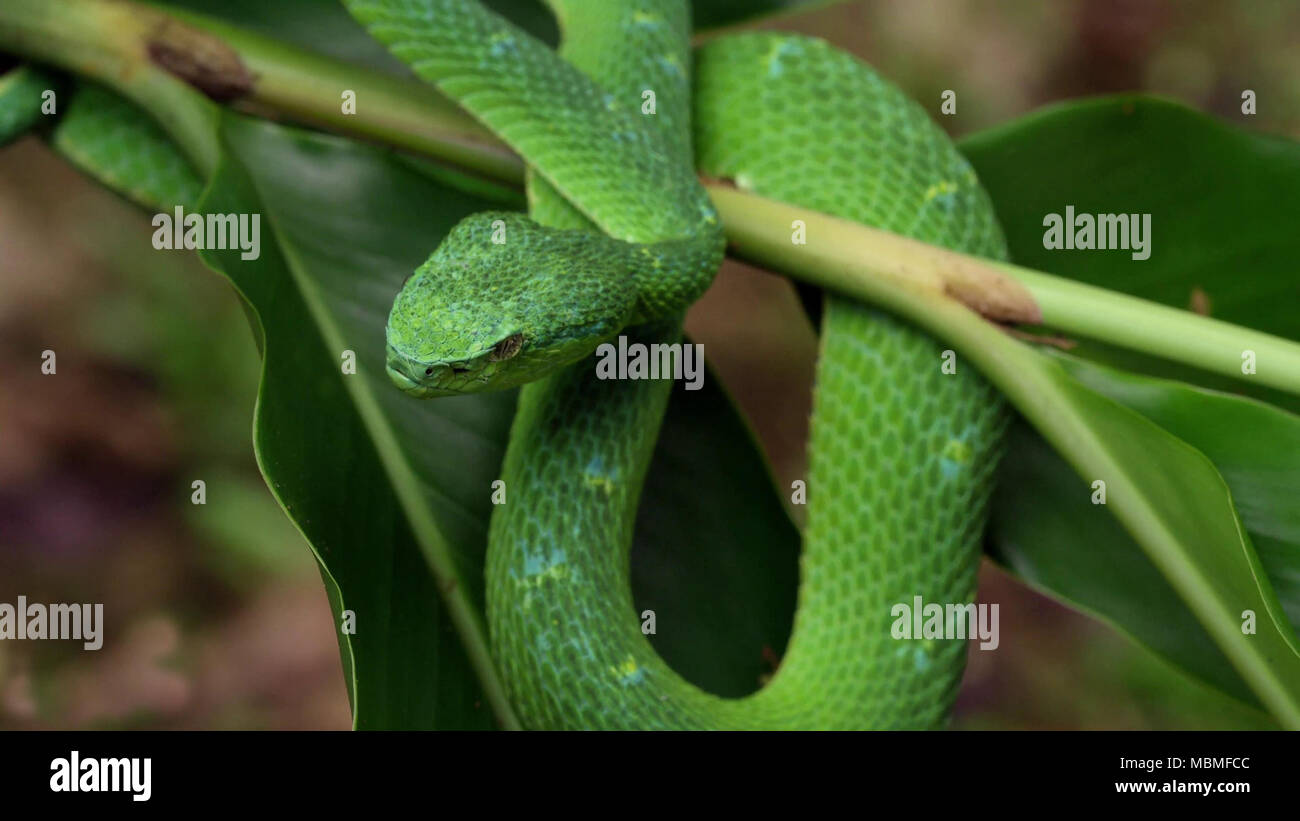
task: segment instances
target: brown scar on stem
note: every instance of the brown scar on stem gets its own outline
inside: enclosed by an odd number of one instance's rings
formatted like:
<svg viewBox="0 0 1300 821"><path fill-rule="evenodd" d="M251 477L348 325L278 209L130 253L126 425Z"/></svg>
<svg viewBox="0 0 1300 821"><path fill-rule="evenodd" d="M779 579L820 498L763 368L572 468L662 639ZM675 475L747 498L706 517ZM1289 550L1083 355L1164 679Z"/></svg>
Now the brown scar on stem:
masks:
<svg viewBox="0 0 1300 821"><path fill-rule="evenodd" d="M781 659L770 646L765 644L762 648L760 652L763 663L767 666L768 670L758 674L758 682L761 686L767 684L776 673L780 665Z"/></svg>
<svg viewBox="0 0 1300 821"><path fill-rule="evenodd" d="M1077 346L1078 342L1071 338L1055 335L1043 335L1027 332L1011 326L1000 326L1008 335L1027 342L1052 346L1062 350L1070 350Z"/></svg>
<svg viewBox="0 0 1300 821"><path fill-rule="evenodd" d="M967 275L943 276L943 292L986 318L997 322L1023 324L1042 324L1042 315L1040 308L1028 290L1016 280L1000 275Z"/></svg>
<svg viewBox="0 0 1300 821"><path fill-rule="evenodd" d="M1203 316L1210 316L1212 308L1212 303L1207 293L1201 287L1197 286L1192 289L1189 299L1189 309L1196 314Z"/></svg>
<svg viewBox="0 0 1300 821"><path fill-rule="evenodd" d="M734 179L723 177L714 177L701 173L697 177L703 186L715 186L735 190L740 190Z"/></svg>
<svg viewBox="0 0 1300 821"><path fill-rule="evenodd" d="M878 273L928 285L991 321L1016 324L1042 324L1042 311L1030 290L1016 279L992 269L983 261L940 246L933 246L918 240L829 214L822 214L793 206L803 219L822 219L854 226L872 235L873 250L885 252L886 262ZM734 180L700 175L701 182L707 187L745 192Z"/></svg>
<svg viewBox="0 0 1300 821"><path fill-rule="evenodd" d="M151 61L196 88L215 101L227 103L252 93L256 78L233 49L221 40L202 31L172 19L163 19L146 38L146 50Z"/></svg>

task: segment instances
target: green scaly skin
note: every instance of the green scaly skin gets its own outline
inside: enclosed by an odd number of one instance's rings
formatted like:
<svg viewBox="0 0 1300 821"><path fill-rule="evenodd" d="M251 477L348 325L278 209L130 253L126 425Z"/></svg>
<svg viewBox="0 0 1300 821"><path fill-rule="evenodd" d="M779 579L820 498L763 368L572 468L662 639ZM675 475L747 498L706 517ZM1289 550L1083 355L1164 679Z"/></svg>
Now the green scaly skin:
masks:
<svg viewBox="0 0 1300 821"><path fill-rule="evenodd" d="M178 205L189 208L198 200L204 184L185 157L157 123L138 105L98 84L83 80L68 85L52 75L24 65L0 76L0 147L40 124L43 91L56 90L56 111L48 118L56 123L49 137L52 146L83 172L135 203L151 210L169 210Z"/></svg>
<svg viewBox="0 0 1300 821"><path fill-rule="evenodd" d="M998 396L969 367L944 376L940 346L906 324L849 301L830 297L825 311L814 405L801 588L791 645L773 681L749 698L723 699L697 689L667 667L641 633L630 593L627 562L637 501L669 391L666 382L598 380L591 360L556 370L573 347L543 365L528 359L526 380L550 370L523 391L503 471L510 498L492 520L487 567L489 622L496 659L523 722L535 728L921 728L942 725L957 690L966 655L964 640L898 641L891 636L894 604L972 602L982 527L1006 413ZM534 217L568 231L529 226L524 249L511 252L449 238L464 276L449 282L437 252L399 296L388 329L389 339L444 387L443 363L484 356L489 343L573 310L570 294L596 280L617 291L625 278L638 285L637 308L620 307L587 341L602 339L624 320L634 341L675 339L700 265L718 241L693 172L683 161L694 156L700 171L762 194L986 257L1006 256L994 214L969 165L917 105L859 61L813 39L761 33L721 39L702 49L694 73L694 155L688 130L686 6L669 0L592 4L555 0L569 64L474 3L443 0L347 0L349 9L399 56L513 144L536 172L530 198ZM584 218L617 240L645 244L661 253L655 279L637 264L637 252L592 234L575 254ZM656 89L658 114L641 120L637 137L621 112L640 103L644 88ZM511 290L506 311L474 281L498 286L533 271L526 289ZM486 381L454 383L452 389L495 386L514 360L499 357ZM656 158L641 157L661 141L674 179ZM419 396L428 388L400 373L397 382ZM682 226L694 227L700 251L683 242ZM575 66L601 85L604 94L576 75Z"/></svg>
<svg viewBox="0 0 1300 821"><path fill-rule="evenodd" d="M169 212L178 205L188 209L197 203L203 187L202 181L182 153L149 115L129 100L95 83L80 81L53 134L52 145L76 166L101 183L148 210Z"/></svg>
<svg viewBox="0 0 1300 821"><path fill-rule="evenodd" d="M397 385L419 396L509 387L532 380L587 355L629 321L644 322L679 314L707 288L720 262L724 243L715 209L694 176L682 113L676 133L647 124L640 113L641 98L611 93L535 39L477 3L436 0L405 2L354 0L344 5L422 77L438 86L528 159L531 168L599 229L622 245L607 243L573 265L574 236L529 222L489 243L498 214L474 215L416 272L395 302L387 334L389 371ZM685 43L657 57L679 61L665 70L678 72L683 90L690 71ZM574 314L589 311L576 305L595 299L609 302L596 325L575 322ZM512 287L499 294L491 289L523 275L535 283L523 300ZM627 36L655 41L654 20L646 19ZM447 318L445 329L417 320L419 316ZM573 134L602 135L599 139L570 140ZM554 314L556 328L542 327ZM674 104L686 106L684 92ZM598 32L589 40L608 39Z"/></svg>

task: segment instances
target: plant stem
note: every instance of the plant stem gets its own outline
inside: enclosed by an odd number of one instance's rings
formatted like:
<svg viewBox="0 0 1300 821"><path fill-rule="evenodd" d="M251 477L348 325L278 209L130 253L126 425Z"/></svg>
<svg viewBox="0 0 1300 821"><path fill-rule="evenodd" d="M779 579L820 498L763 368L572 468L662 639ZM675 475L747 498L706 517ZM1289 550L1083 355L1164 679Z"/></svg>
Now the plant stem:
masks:
<svg viewBox="0 0 1300 821"><path fill-rule="evenodd" d="M150 46L164 42L178 46L185 33L174 28L174 21L158 12L132 5L91 0L5 0L0 5L0 49L43 62L48 62L105 83L148 110L206 177L216 169L219 153L215 125L219 115L218 107L172 73L158 65L150 55Z"/></svg>
<svg viewBox="0 0 1300 821"><path fill-rule="evenodd" d="M513 151L462 110L426 83L404 79L339 61L195 13L168 8L169 14L217 37L236 52L254 77L248 92L233 102L237 107L259 115L277 114L339 133L376 140L383 143L438 158L494 179L517 183L522 182L524 165ZM355 92L356 114L343 114L343 91Z"/></svg>
<svg viewBox="0 0 1300 821"><path fill-rule="evenodd" d="M753 261L799 279L883 304L886 295L881 276L894 282L925 281L993 319L1046 325L1066 333L1100 340L1210 371L1300 394L1300 343L1026 268L975 258L718 185L709 186L733 247L757 233L787 236L794 219L832 227L819 243L835 243L834 255L845 264L834 276L778 262L777 255L750 250ZM223 38L258 75L248 100L305 120L447 160L506 183L522 183L523 166L504 144L425 85L315 55L201 16L185 14L184 19ZM354 116L339 115L339 95L344 88L356 91L359 112ZM1242 372L1243 351L1254 351L1257 364L1255 375Z"/></svg>
<svg viewBox="0 0 1300 821"><path fill-rule="evenodd" d="M708 189L722 216L732 248L759 264L773 266L797 278L874 303L886 304L891 290L902 287L948 294L988 318L1041 324L1069 333L1097 339L1221 374L1300 394L1300 343L1116 292L1005 263L981 259L805 209L765 199L713 183ZM788 240L794 219L806 224L807 245L795 245ZM1243 373L1243 352L1254 352L1254 373Z"/></svg>
<svg viewBox="0 0 1300 821"><path fill-rule="evenodd" d="M236 97L236 105L261 113L275 112L330 129L418 152L508 183L522 183L523 164L502 142L426 85L317 55L200 15L106 0L7 0L0 10L0 47L103 80L149 109L207 173L215 165L216 147L208 100L195 100L184 84L149 61L146 45L166 23L181 20L218 38L250 72L252 82ZM968 256L719 185L709 185L730 241L756 262L796 278L885 305L889 288L911 283L944 292L993 319L1042 324L1067 333L1095 339L1231 377L1259 382L1300 396L1300 343L1034 270ZM787 236L794 219L822 229L812 252L837 260L834 274L793 263L810 253L753 242L755 235ZM357 114L341 114L342 91L356 92ZM1243 373L1243 354L1255 353L1255 373Z"/></svg>
<svg viewBox="0 0 1300 821"><path fill-rule="evenodd" d="M1013 276L1030 291L1042 311L1044 325L1193 366L1215 373L1264 385L1300 395L1300 345L1295 341L1102 288L1007 264L989 263L991 267ZM1244 370L1247 351L1254 354L1253 374Z"/></svg>

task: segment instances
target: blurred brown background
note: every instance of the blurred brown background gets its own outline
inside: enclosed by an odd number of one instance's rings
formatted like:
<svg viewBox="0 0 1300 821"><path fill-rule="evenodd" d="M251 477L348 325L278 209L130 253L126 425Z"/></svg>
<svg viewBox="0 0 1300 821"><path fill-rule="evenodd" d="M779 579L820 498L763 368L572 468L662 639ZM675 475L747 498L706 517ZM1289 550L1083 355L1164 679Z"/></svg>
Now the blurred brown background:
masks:
<svg viewBox="0 0 1300 821"><path fill-rule="evenodd" d="M101 601L112 616L102 651L86 654L76 642L0 641L0 728L344 728L351 725L328 605L308 549L265 489L254 464L249 436L259 361L234 291L190 255L153 253L147 216L79 176L33 138L0 151L0 601ZM870 61L936 113L943 89L957 91L958 113L940 120L955 136L995 124L1048 102L1091 93L1141 89L1173 96L1211 112L1235 116L1245 87L1258 93L1257 129L1300 137L1300 4L1278 0L1143 2L1136 0L903 0L848 3L780 21L779 27L820 35ZM964 728L1215 728L1272 726L1267 718L1190 682L1109 629L1060 607L986 565L980 598L1001 603L1002 647L973 654L954 724ZM815 339L785 281L731 264L690 316L689 326L750 416L785 486L801 473ZM192 479L202 477L223 505L190 505ZM46 348L58 352L58 378L40 375L40 354Z"/></svg>

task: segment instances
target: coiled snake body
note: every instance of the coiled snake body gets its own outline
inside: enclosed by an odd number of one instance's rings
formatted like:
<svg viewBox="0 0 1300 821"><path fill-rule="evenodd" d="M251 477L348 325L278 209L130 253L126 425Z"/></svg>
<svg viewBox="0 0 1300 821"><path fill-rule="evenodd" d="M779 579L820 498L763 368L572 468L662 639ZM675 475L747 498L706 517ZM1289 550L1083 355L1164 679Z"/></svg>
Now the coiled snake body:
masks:
<svg viewBox="0 0 1300 821"><path fill-rule="evenodd" d="M722 253L721 227L695 171L760 194L982 256L1006 255L1000 228L972 169L919 106L861 62L813 38L764 33L724 37L690 53L688 8L682 0L550 0L564 34L561 55L470 0L345 0L351 12L397 55L511 144L529 164L530 219L510 214L476 214L457 227L397 295L387 329L389 374L400 387L421 397L524 384L502 474L510 494L491 522L487 567L488 617L495 657L521 720L533 728L923 728L943 723L964 668L964 640L899 640L890 633L896 604L961 604L973 600L985 512L1006 414L999 396L969 367L945 375L940 345L897 319L842 298L828 296L821 326L798 608L788 650L771 682L748 698L726 699L701 691L670 670L641 633L629 586L629 553L638 497L672 383L664 381L601 381L590 353L619 332L644 341L677 341L685 308L708 286Z"/></svg>

